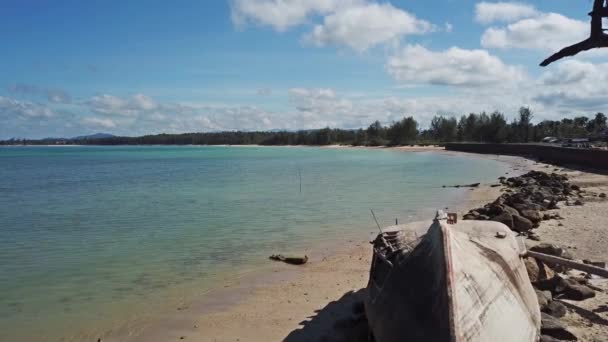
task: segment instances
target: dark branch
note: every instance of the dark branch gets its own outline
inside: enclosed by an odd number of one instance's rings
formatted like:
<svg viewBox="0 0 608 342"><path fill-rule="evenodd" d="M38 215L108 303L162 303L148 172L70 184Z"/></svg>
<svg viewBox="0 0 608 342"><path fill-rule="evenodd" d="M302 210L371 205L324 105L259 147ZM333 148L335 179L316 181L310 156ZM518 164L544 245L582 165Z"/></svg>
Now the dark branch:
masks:
<svg viewBox="0 0 608 342"><path fill-rule="evenodd" d="M543 61L539 66L546 66L553 62L565 57L573 56L581 52L596 48L608 47L608 36L604 36L597 40L593 40L589 38L583 41L565 48L554 54L548 58Z"/></svg>
<svg viewBox="0 0 608 342"><path fill-rule="evenodd" d="M590 37L583 41L565 48L554 54L542 62L540 66L546 66L562 58L575 55L581 52L595 48L608 47L608 35L605 34L602 24L602 18L608 17L608 7L603 6L606 0L594 0L593 12L589 13L591 17L591 28Z"/></svg>

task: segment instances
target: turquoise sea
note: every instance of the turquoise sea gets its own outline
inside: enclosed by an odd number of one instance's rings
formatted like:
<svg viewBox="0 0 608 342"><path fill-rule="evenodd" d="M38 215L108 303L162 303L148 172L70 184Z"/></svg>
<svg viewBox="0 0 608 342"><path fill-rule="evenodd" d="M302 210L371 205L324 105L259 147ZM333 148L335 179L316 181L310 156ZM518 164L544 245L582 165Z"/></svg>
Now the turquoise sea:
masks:
<svg viewBox="0 0 608 342"><path fill-rule="evenodd" d="M0 147L0 341L36 341L91 340L100 333L119 326L133 325L201 296L241 272L266 265L268 255L279 252L308 250L321 242L337 240L344 236L366 237L375 227L369 208L374 209L381 225L392 225L397 217L402 222L432 215L434 209L456 204L464 198L468 189L444 189L442 185L495 181L505 166L494 160L427 152L404 152L391 150L339 149L300 147L224 147L175 146L83 147Z"/></svg>

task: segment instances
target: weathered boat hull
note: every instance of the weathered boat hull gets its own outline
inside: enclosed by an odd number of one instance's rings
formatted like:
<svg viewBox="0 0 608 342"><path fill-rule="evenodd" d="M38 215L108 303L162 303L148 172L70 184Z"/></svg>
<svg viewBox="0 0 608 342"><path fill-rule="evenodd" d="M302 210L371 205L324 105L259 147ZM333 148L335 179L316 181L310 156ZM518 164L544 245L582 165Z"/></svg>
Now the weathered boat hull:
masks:
<svg viewBox="0 0 608 342"><path fill-rule="evenodd" d="M376 239L366 303L366 312L371 330L377 342L410 341L464 342L509 341L527 342L538 340L540 327L540 312L534 290L531 285L513 233L505 226L496 222L466 221L453 225L435 220L426 233L421 223L395 227ZM504 238L497 238L499 231ZM421 238L412 238L412 234Z"/></svg>

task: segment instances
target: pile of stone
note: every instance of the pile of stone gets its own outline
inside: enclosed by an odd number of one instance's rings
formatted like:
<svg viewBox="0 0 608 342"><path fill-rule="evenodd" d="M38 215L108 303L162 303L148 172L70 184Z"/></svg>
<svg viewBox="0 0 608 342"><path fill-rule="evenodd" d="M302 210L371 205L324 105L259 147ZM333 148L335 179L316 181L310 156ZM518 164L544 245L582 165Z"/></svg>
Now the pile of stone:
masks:
<svg viewBox="0 0 608 342"><path fill-rule="evenodd" d="M567 176L554 173L549 174L537 171L531 171L521 176L508 178L503 177L499 178L501 185L506 187L505 192L493 202L482 207L469 211L462 219L467 220L489 220L501 222L520 234L525 235L534 240L540 239L533 231L543 220L562 219L559 213L550 210L559 209L559 205L583 205L582 199L584 191L577 186L569 183ZM525 263L532 284L536 290L538 299L542 314L541 337L540 341L576 341L577 339L559 319L565 316L567 312L567 304L562 299L581 301L595 296L595 292L589 284L586 277L568 277L564 274L569 270L561 265L546 263L531 257L526 257ZM565 249L557 245L541 243L529 250L566 259L573 260L573 256Z"/></svg>
<svg viewBox="0 0 608 342"><path fill-rule="evenodd" d="M562 266L555 264L544 263L534 258L528 257L524 260L532 284L535 288L542 316L541 329L542 336L541 341L576 341L577 339L559 319L565 316L567 312L567 307L561 299L580 301L590 298L595 297L595 292L590 286L586 277L574 277L568 278L558 273L569 271ZM529 249L530 250L559 257L566 259L573 259L573 256L565 249L559 246L545 243L542 243Z"/></svg>
<svg viewBox="0 0 608 342"><path fill-rule="evenodd" d="M575 205L582 205L581 196L582 191L578 186L569 184L567 176L553 173L549 174L538 171L531 171L521 176L508 178L503 177L499 178L501 184L507 187L506 191L492 203L488 203L484 207L471 210L462 219L467 220L490 220L503 223L515 231L535 237L530 231L538 226L542 220L560 218L558 214L541 214L541 212L558 208L558 202Z"/></svg>

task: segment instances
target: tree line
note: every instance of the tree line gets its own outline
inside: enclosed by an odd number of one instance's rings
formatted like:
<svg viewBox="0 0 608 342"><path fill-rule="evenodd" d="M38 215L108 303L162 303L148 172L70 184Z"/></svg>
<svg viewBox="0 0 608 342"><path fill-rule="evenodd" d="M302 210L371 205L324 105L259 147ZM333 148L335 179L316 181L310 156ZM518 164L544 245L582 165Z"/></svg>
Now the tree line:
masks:
<svg viewBox="0 0 608 342"><path fill-rule="evenodd" d="M325 128L316 130L251 132L241 131L148 135L137 137L112 137L100 139L45 139L37 140L15 139L0 141L1 145L33 144L134 145L151 145L155 144L166 145L245 145L249 144L270 145L326 145L337 144L363 146L391 146L417 144L433 144L449 142L470 142L515 143L538 142L548 136L560 138L589 138L605 140L608 135L606 115L598 113L591 119L585 116L563 119L558 121L546 120L532 124L533 113L528 107L522 107L514 120L508 122L503 113L473 113L459 117L438 115L431 120L430 127L426 129L420 129L417 121L411 115L388 125L383 125L377 120L368 127L354 130Z"/></svg>

